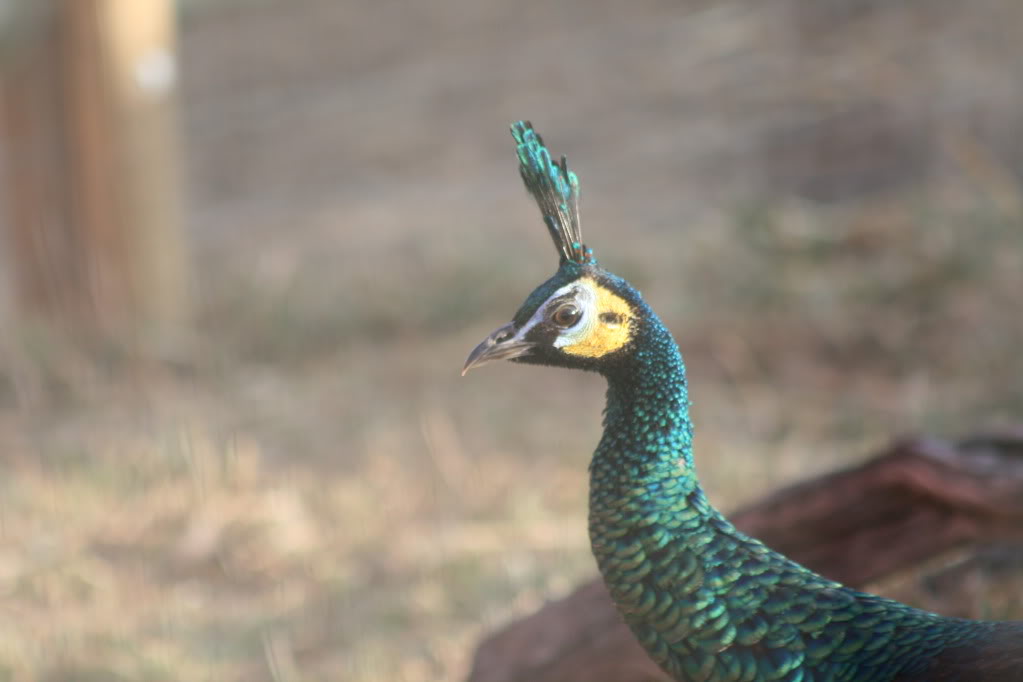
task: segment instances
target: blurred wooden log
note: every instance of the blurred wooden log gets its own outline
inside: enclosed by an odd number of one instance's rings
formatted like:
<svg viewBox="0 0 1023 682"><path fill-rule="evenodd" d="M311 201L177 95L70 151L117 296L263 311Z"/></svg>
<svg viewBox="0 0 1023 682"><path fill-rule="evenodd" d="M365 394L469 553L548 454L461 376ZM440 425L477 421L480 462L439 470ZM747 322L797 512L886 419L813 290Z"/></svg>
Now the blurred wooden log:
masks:
<svg viewBox="0 0 1023 682"><path fill-rule="evenodd" d="M955 445L927 438L899 442L864 464L787 487L731 515L737 527L816 571L852 586L861 586L954 548L972 543L1023 540L1023 428L1006 433L968 438ZM477 649L469 682L665 682L669 680L646 656L619 617L600 579L595 579L569 595L487 637Z"/></svg>
<svg viewBox="0 0 1023 682"><path fill-rule="evenodd" d="M18 37L16 46L4 50L0 79L0 149L4 149L4 199L9 208L6 218L19 308L30 315L85 324L111 334L160 333L183 323L188 311L187 272L181 224L180 162L175 100L175 25L173 0L49 0L36 3L32 21L8 31Z"/></svg>

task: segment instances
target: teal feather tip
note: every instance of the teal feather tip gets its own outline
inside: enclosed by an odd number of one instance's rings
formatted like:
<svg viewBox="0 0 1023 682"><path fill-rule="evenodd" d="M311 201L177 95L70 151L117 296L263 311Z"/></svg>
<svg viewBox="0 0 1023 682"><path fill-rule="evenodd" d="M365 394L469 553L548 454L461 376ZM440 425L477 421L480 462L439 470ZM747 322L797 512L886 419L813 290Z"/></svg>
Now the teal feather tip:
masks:
<svg viewBox="0 0 1023 682"><path fill-rule="evenodd" d="M536 201L562 263L568 262L580 265L597 264L592 251L582 243L579 216L579 201L580 191L578 177L568 167L566 157L562 156L560 161L554 161L542 138L528 121L518 121L511 126L511 131L517 145L520 173L526 188Z"/></svg>

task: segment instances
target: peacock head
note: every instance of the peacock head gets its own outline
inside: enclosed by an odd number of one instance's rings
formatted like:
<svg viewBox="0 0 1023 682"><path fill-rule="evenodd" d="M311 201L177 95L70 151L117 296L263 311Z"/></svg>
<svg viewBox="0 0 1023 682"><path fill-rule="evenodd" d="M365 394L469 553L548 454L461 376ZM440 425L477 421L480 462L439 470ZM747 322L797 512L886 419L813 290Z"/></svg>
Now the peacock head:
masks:
<svg viewBox="0 0 1023 682"><path fill-rule="evenodd" d="M579 221L579 186L577 177L568 168L565 156L556 162L529 122L521 121L512 125L512 134L517 143L521 175L527 189L537 202L559 255L560 267L556 273L532 292L510 322L494 331L470 353L462 373L495 360L502 360L576 368L605 372L620 365L630 354L648 311L639 294L627 282L599 267L592 253L582 242Z"/></svg>

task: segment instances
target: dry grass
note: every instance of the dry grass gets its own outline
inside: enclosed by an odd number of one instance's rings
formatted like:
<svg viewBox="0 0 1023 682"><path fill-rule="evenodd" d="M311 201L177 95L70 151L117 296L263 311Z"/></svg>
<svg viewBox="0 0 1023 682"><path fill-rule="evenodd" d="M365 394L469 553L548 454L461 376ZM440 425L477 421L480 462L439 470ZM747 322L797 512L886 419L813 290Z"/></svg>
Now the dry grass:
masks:
<svg viewBox="0 0 1023 682"><path fill-rule="evenodd" d="M479 633L566 590L593 570L585 533L585 467L598 433L603 387L595 377L509 365L458 378L464 355L482 335L505 320L555 263L544 233L517 184L503 125L534 111L542 132L569 152L583 180L588 234L604 264L635 282L678 335L690 367L701 471L712 498L725 509L791 479L834 468L907 431L951 434L1018 419L1023 409L1023 316L1014 314L1023 285L1023 227L1014 147L1017 100L989 101L966 86L980 71L995 82L1023 57L1015 43L1018 3L985 0L986 10L939 22L911 2L889 16L869 2L846 18L795 1L755 11L746 3L692 4L681 15L660 7L570 13L537 24L523 7L485 11L455 0L411 18L381 2L341 6L318 0L299 12L283 2L228 3L184 17L185 95L194 208L192 223L200 308L196 337L173 361L139 360L138 349L88 348L46 330L5 327L0 365L0 680L459 680ZM819 143L800 136L807 119L858 98L897 104L895 121L931 112L922 155L909 152L865 174L897 178L887 189L859 189L821 203L784 150ZM932 608L979 615L1023 615L1017 583L975 573L953 597L947 584L902 575L884 588ZM959 125L964 101L987 113L986 128ZM932 65L938 39L961 56L954 69ZM859 181L838 157L811 168ZM615 58L603 49L613 38L636 48ZM902 31L919 10L927 31Z"/></svg>

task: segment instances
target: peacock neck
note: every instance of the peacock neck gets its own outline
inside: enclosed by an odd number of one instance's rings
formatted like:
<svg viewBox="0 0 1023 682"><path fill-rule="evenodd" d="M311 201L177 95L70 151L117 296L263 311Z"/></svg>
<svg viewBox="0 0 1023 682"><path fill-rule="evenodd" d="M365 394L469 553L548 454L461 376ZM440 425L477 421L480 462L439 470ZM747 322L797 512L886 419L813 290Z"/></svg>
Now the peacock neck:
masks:
<svg viewBox="0 0 1023 682"><path fill-rule="evenodd" d="M630 522L652 513L693 511L687 508L689 498L698 503L703 500L693 461L693 429L689 414L689 401L685 367L677 346L670 334L650 310L646 318L646 325L637 333L636 349L627 360L605 373L608 385L603 434L591 464L591 502L597 512L610 506L620 507L625 499L632 500L628 506L636 515ZM700 512L715 513L708 507Z"/></svg>
<svg viewBox="0 0 1023 682"><path fill-rule="evenodd" d="M689 679L682 669L707 664L735 642L737 635L750 639L763 624L753 625L753 632L741 632L727 615L756 608L763 596L733 589L738 567L762 576L771 573L799 573L803 570L740 533L705 499L694 468L692 452L693 429L688 410L689 404L685 367L680 352L668 331L650 310L635 340L635 350L626 361L605 373L608 383L604 433L592 460L589 527L593 551L613 599L641 643L656 661L682 679ZM822 587L835 585L821 578Z"/></svg>
<svg viewBox="0 0 1023 682"><path fill-rule="evenodd" d="M605 431L592 460L589 526L593 552L614 602L649 655L677 680L800 680L807 669L820 681L867 682L897 679L931 679L925 671L928 661L949 643L967 644L988 633L993 625L951 620L843 587L806 569L741 533L707 502L693 469L692 436L685 368L675 342L648 308L631 357L605 373L608 383Z"/></svg>
<svg viewBox="0 0 1023 682"><path fill-rule="evenodd" d="M597 458L637 465L637 470L628 469L619 473L658 478L665 474L675 479L682 474L695 480L692 452L692 425L689 415L689 402L685 367L679 350L669 332L654 318L636 337L637 348L628 360L606 373L608 384L604 439L597 453Z"/></svg>

